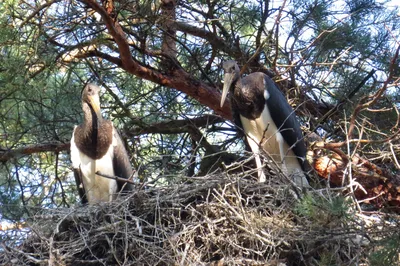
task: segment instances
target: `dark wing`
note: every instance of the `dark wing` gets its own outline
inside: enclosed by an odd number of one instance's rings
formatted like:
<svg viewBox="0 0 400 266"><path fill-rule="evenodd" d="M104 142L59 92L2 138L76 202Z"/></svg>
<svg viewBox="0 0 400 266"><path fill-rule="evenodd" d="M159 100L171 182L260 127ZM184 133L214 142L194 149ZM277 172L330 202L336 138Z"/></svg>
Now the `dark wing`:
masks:
<svg viewBox="0 0 400 266"><path fill-rule="evenodd" d="M126 179L131 178L133 174L133 170L130 162L129 157L124 144L117 130L113 128L114 139L115 143L113 142L114 147L113 148L114 153L113 160L114 174L119 177ZM122 188L124 192L125 191L130 191L134 188L132 184L121 181L117 181L118 187L119 192Z"/></svg>
<svg viewBox="0 0 400 266"><path fill-rule="evenodd" d="M73 169L73 170L77 187L79 195L81 199L81 203L84 204L88 203L88 202L85 191L82 180L82 173L80 169L74 168Z"/></svg>
<svg viewBox="0 0 400 266"><path fill-rule="evenodd" d="M88 202L86 195L84 186L82 180L82 173L80 167L81 162L80 159L80 151L77 146L75 140L75 134L78 127L76 126L75 125L70 143L70 153L73 171L78 191L81 201L82 205L83 204L89 203Z"/></svg>
<svg viewBox="0 0 400 266"><path fill-rule="evenodd" d="M295 113L293 109L289 104L283 94L272 80L268 76L264 75L265 85L270 97L266 100L267 106L276 125L283 137L287 143L292 149L296 156L297 156L301 166L302 166L303 170L306 170L306 159L305 161L307 150L303 138L303 134L298 121Z"/></svg>

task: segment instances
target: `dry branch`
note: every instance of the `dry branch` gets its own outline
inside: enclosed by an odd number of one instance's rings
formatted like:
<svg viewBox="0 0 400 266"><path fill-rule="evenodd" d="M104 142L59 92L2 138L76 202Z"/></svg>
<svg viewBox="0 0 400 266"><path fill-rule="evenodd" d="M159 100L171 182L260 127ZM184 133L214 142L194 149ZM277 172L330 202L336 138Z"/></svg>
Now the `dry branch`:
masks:
<svg viewBox="0 0 400 266"><path fill-rule="evenodd" d="M342 265L350 265L355 261L364 261L368 253L373 247L369 240L397 229L396 225L388 225L383 222L371 225L353 214L350 219L348 214L333 216L323 210L316 216L304 217L296 211L297 201L290 192L290 188L284 183L282 177L274 176L268 183L262 184L247 179L245 175L228 178L213 176L191 179L181 184L138 191L126 198L120 198L112 203L68 209L43 210L34 217L31 223L31 232L26 240L6 240L0 255L0 264L5 265L39 265L57 260L58 265L168 265L271 265L278 262L288 265L313 265L329 250L336 263ZM330 192L325 189L309 193L320 195ZM334 198L333 194L328 194L325 199Z"/></svg>
<svg viewBox="0 0 400 266"><path fill-rule="evenodd" d="M358 104L354 110L350 120L349 132L348 133L349 138L352 138L355 125L355 121L359 113L363 110L372 106L381 98L383 94L387 89L390 82L392 81L395 69L397 64L397 60L399 55L400 49L400 45L399 45L390 63L388 76L387 78L380 89L373 95L368 97L363 97ZM368 99L368 98L372 99L364 103L362 103L363 100Z"/></svg>

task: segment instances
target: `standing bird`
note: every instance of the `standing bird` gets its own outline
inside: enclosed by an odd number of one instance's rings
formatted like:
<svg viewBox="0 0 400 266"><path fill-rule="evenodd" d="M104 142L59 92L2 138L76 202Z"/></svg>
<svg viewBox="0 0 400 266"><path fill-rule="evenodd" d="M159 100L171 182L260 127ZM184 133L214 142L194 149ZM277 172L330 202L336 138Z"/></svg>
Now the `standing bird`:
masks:
<svg viewBox="0 0 400 266"><path fill-rule="evenodd" d="M223 90L221 100L221 106L222 108L229 90L231 94L231 107L235 123L238 127L243 129L250 147L255 156L256 163L258 170L258 177L260 182L265 182L266 178L264 174L260 154L260 147L271 155L272 159L279 165L281 165L284 173L293 177L294 182L300 186L309 186L304 171L305 166L306 150L301 129L294 112L282 93L268 76L260 72L253 73L243 78L240 77L240 71L236 62L232 60L224 62L223 67L225 72Z"/></svg>
<svg viewBox="0 0 400 266"><path fill-rule="evenodd" d="M99 87L93 84L87 84L82 93L82 107L84 114L84 122L78 126L75 126L71 141L71 159L75 177L82 203L94 203L110 201L114 199L117 192L122 190L127 191L132 189L132 185L122 181L108 178L95 174L98 172L107 176L118 177L128 179L132 176L133 172L126 149L117 131L114 127L112 122L102 118L100 107Z"/></svg>

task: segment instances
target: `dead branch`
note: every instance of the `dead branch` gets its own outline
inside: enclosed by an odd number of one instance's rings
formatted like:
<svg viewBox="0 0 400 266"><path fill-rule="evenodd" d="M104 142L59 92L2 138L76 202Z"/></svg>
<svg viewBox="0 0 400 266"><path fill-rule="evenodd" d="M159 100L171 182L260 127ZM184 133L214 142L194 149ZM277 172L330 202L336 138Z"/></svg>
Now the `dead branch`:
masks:
<svg viewBox="0 0 400 266"><path fill-rule="evenodd" d="M275 175L268 184L260 184L238 176L229 179L218 176L209 176L204 178L192 179L189 183L137 191L128 197L119 199L110 203L65 209L46 210L45 215L37 214L32 221L32 231L27 240L18 240L19 245L15 246L9 241L3 244L3 248L0 253L0 264L5 265L38 265L51 261L66 265L116 265L272 265L278 261L293 266L300 262L307 265L319 260L322 252L330 252L341 265L351 265L355 258L360 259L365 258L374 247L373 240L398 230L397 225L378 221L366 224L367 215L353 215L330 214L320 202L315 202L315 207L321 209L317 214L305 217L297 212L295 200L287 191L287 186ZM311 193L320 195L320 201L329 201L332 196L325 189Z"/></svg>
<svg viewBox="0 0 400 266"><path fill-rule="evenodd" d="M319 125L323 123L330 117L336 113L339 109L342 106L354 96L365 84L368 80L368 79L372 77L375 72L373 68L368 74L345 98L340 101L331 109L322 116L316 123L311 130L311 131L315 131L319 126Z"/></svg>
<svg viewBox="0 0 400 266"><path fill-rule="evenodd" d="M399 54L400 50L400 45L399 45L390 63L388 76L383 85L374 95L367 97L363 97L358 104L354 110L352 115L350 119L350 123L349 130L348 134L349 138L352 138L355 125L355 120L356 120L359 113L363 110L375 104L381 97L388 87L388 84L392 81L394 73L395 68ZM367 99L368 98L372 99L364 103L361 102Z"/></svg>

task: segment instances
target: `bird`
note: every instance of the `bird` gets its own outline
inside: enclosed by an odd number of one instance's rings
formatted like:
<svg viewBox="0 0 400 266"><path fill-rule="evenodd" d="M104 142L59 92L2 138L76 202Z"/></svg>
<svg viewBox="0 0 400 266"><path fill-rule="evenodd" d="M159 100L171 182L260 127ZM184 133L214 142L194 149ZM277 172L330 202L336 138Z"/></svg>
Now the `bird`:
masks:
<svg viewBox="0 0 400 266"><path fill-rule="evenodd" d="M265 182L266 178L263 169L261 157L262 152L267 152L271 157L281 168L284 173L292 178L295 184L301 187L308 187L309 185L307 178L304 172L307 166L306 157L307 149L306 149L301 128L294 111L287 101L285 97L271 78L261 72L255 72L241 78L238 64L233 60L228 60L223 63L224 75L224 81L220 105L222 108L229 92L234 123L238 128L242 128L246 136L247 141L254 155L257 168L259 182Z"/></svg>
<svg viewBox="0 0 400 266"><path fill-rule="evenodd" d="M124 181L129 179L133 174L133 169L130 163L129 157L119 133L113 125L112 121L104 119L101 114L100 101L100 87L94 84L89 83L84 88L81 96L83 113L84 115L83 123L74 127L71 142L71 156L72 166L82 204L92 204L111 201L116 198L116 193L123 191L130 191L133 187L131 183ZM115 178L107 178L101 175L104 175Z"/></svg>

